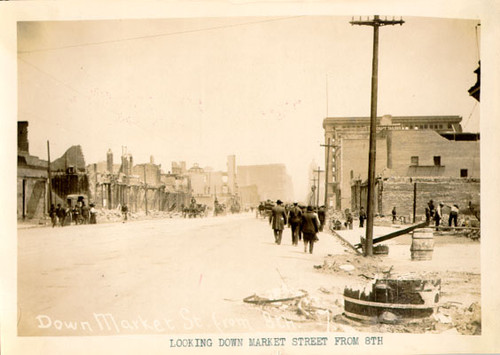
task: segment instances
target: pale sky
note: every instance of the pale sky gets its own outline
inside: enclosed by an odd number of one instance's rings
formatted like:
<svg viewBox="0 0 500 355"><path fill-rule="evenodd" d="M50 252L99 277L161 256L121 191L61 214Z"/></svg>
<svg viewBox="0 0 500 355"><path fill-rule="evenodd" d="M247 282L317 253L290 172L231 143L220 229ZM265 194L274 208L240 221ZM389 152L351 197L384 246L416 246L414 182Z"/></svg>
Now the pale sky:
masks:
<svg viewBox="0 0 500 355"><path fill-rule="evenodd" d="M185 160L189 168L194 163L226 171L226 155L235 154L237 165L284 163L294 182L296 198L303 199L308 191L308 169L313 158L324 170L324 135L322 123L326 116L369 116L373 28L365 26L350 26L351 17L296 16L292 17L252 17L98 21L20 22L18 28L18 119L29 121L30 154L47 159L46 141L50 140L52 160L59 157L70 145L82 145L87 164L105 160L107 150L111 148L118 163L122 145L126 146L136 163L147 162L152 154L165 172L171 169L171 161ZM479 132L479 106L467 91L476 81L475 71L479 58L480 26L476 31L477 20L404 17L404 26L389 26L380 28L378 115L460 115L464 131Z"/></svg>

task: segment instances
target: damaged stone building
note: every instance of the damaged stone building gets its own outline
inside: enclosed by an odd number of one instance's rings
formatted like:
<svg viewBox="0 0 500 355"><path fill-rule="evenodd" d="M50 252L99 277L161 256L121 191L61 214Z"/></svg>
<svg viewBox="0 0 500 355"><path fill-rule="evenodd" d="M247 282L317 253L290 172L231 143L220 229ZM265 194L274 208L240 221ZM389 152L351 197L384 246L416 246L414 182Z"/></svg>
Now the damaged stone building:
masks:
<svg viewBox="0 0 500 355"><path fill-rule="evenodd" d="M478 133L464 133L460 124L461 116L408 116L400 117L384 116L378 118L376 144L376 214L389 215L394 206L400 215L411 215L413 208L413 194L417 197L417 215L423 215L426 204L430 199L447 203L456 203L463 208L470 202L478 204L480 189L480 138ZM355 211L362 206L366 208L369 138L369 117L336 118L331 117L324 120L325 140L333 146L330 151L328 196L331 206L342 210L349 208Z"/></svg>
<svg viewBox="0 0 500 355"><path fill-rule="evenodd" d="M216 171L209 167L202 168L196 163L187 171L190 181L191 192L198 202L212 207L216 198L219 204L223 204L230 209L231 206L239 208L241 201L238 186L236 182L236 159L234 155L227 156L227 171Z"/></svg>
<svg viewBox="0 0 500 355"><path fill-rule="evenodd" d="M85 168L85 162L81 147L77 145L71 147L59 158L50 163L50 170L48 160L43 160L30 154L29 150L28 129L29 123L25 121L18 121L18 148L17 171L17 213L18 219L27 219L42 218L47 215L51 204L59 204L64 205L73 203L67 199L68 195L80 195L87 196L89 192L88 178ZM49 179L49 169L50 171L50 182Z"/></svg>
<svg viewBox="0 0 500 355"><path fill-rule="evenodd" d="M189 189L189 181L183 169L179 169L177 163L172 163L173 173L164 174L161 170L161 165L155 164L152 156L149 163L138 164L134 165L133 156L124 149L118 164L114 162L113 152L108 150L105 161L87 165L91 200L98 208L115 209L126 204L131 212L151 210L164 211L180 211L183 205L188 204L191 196Z"/></svg>

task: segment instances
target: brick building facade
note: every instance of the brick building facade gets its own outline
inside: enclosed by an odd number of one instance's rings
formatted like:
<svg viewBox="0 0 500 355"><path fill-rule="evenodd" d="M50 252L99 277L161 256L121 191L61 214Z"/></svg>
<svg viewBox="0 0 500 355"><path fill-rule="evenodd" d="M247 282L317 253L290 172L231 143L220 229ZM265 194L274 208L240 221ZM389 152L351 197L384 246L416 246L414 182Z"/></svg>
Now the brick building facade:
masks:
<svg viewBox="0 0 500 355"><path fill-rule="evenodd" d="M377 130L376 176L382 179L390 177L404 177L413 178L433 177L459 179L480 179L480 169L479 134L464 134L460 125L461 118L457 116L401 117L384 116L379 118ZM334 146L330 154L328 195L336 209L359 208L360 186L368 177L369 118L326 118L323 124L325 131L325 140Z"/></svg>

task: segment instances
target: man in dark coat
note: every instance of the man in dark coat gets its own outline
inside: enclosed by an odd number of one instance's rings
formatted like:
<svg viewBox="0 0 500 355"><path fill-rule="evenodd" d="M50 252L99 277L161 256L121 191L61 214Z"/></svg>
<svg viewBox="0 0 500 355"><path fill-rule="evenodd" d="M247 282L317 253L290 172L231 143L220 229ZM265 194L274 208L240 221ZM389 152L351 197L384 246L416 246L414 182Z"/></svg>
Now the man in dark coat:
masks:
<svg viewBox="0 0 500 355"><path fill-rule="evenodd" d="M51 206L49 210L49 215L51 219L52 227L56 227L55 226L57 223L57 210L54 205L55 204L51 204Z"/></svg>
<svg viewBox="0 0 500 355"><path fill-rule="evenodd" d="M359 223L360 221L359 227L362 228L364 227L364 222L367 218L366 211L365 213L364 207L360 207L359 216Z"/></svg>
<svg viewBox="0 0 500 355"><path fill-rule="evenodd" d="M299 233L300 226L302 218L302 211L299 206L297 202L294 202L289 212L289 217L288 219L290 227L291 227L292 245L298 245Z"/></svg>
<svg viewBox="0 0 500 355"><path fill-rule="evenodd" d="M58 203L56 211L58 219L59 219L59 223L61 227L65 225L66 212L65 208L61 207L60 203L59 205Z"/></svg>
<svg viewBox="0 0 500 355"><path fill-rule="evenodd" d="M317 217L313 210L312 206L308 206L306 212L302 216L302 220L301 227L304 243L304 252L307 252L307 246L309 243L309 254L310 252L312 255L314 243L317 239L317 235L319 228L319 222Z"/></svg>
<svg viewBox="0 0 500 355"><path fill-rule="evenodd" d="M287 223L287 218L286 213L281 200L277 200L277 205L272 208L270 217L269 221L271 225L274 232L275 242L278 246L281 244L282 235L284 227Z"/></svg>
<svg viewBox="0 0 500 355"><path fill-rule="evenodd" d="M322 231L323 231L324 226L326 217L326 209L324 205L320 207L318 211L318 216L320 223L319 230Z"/></svg>

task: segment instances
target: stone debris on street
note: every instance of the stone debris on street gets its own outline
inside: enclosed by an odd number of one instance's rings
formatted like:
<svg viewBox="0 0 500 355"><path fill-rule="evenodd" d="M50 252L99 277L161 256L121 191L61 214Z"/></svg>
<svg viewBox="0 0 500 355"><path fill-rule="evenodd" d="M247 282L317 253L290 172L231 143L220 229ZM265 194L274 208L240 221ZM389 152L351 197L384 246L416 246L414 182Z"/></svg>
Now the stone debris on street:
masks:
<svg viewBox="0 0 500 355"><path fill-rule="evenodd" d="M316 244L315 254L304 253L301 247L292 245L289 228L284 229L282 246L276 246L267 220L257 218L251 213L192 219L183 218L181 214L165 214L151 212L148 216L131 214L130 222L123 224L119 212L107 211L99 216L108 223L54 229L41 226L19 229L19 334L25 335L111 334L114 330L91 323L96 314L110 314L117 323L139 315L144 319L169 319L168 327L119 329L120 333L178 332L189 331L339 331L438 333L454 331L460 334L481 334L479 242L458 234L436 235L432 259L414 261L411 257L412 235L405 235L386 241L390 253L367 258L357 253L325 228ZM432 314L418 319L402 317L388 308L379 314L376 322L363 322L346 316L345 288L363 290L367 295L377 279L440 279L439 301L431 306ZM334 231L352 245L359 241L365 229L355 227ZM375 226L375 236L391 233L402 226ZM63 321L89 324L76 330L60 328Z"/></svg>

